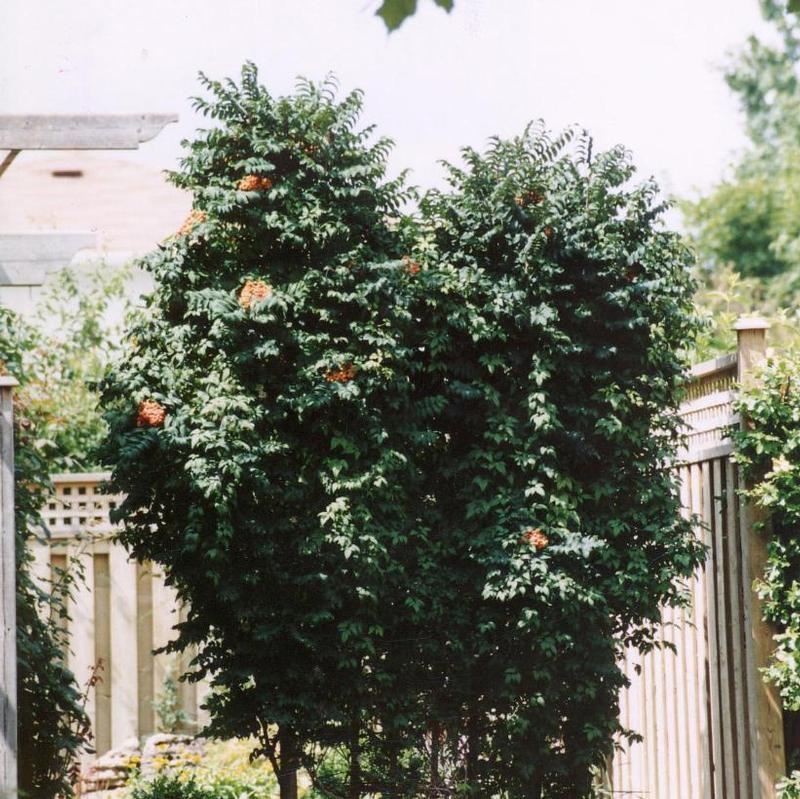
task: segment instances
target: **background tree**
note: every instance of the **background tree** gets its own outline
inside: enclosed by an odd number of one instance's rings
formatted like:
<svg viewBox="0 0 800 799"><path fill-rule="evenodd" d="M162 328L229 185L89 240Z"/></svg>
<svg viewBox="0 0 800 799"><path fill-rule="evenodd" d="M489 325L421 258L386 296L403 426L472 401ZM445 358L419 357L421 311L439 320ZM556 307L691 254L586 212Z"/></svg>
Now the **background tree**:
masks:
<svg viewBox="0 0 800 799"><path fill-rule="evenodd" d="M776 0L759 0L762 14L776 32L775 41L768 43L755 36L749 38L744 48L732 58L725 72L726 82L739 99L751 144L731 167L728 174L707 194L682 206L694 246L699 255L701 283L712 289L725 269L732 267L742 276L758 279L748 310L771 313L783 306L790 307L800 286L800 152L800 97L797 68L800 57L800 21L796 15L786 13L785 4Z"/></svg>

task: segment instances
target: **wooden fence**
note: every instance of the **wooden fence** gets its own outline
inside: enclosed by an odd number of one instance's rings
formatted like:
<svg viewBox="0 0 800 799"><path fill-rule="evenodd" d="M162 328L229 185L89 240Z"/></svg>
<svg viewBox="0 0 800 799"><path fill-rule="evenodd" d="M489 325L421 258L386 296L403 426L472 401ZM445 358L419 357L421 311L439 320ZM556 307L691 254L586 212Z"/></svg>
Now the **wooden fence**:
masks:
<svg viewBox="0 0 800 799"><path fill-rule="evenodd" d="M51 535L49 542L33 541L34 573L44 586L58 577L59 570L80 570L83 576L69 605L69 648L67 662L81 684L85 684L98 664L100 681L88 693L87 710L91 720L98 755L129 740L158 730L157 700L163 699L165 683L171 672L177 678L187 665L171 655L152 655L153 651L175 636L171 629L181 618L181 610L171 589L165 586L162 574L156 568L131 561L123 547L111 540L115 531L108 515L120 498L105 494L101 486L108 477L107 473L54 475L55 492L42 513ZM204 722L200 708L205 686L179 682L176 706L188 718L181 728L190 732Z"/></svg>
<svg viewBox="0 0 800 799"><path fill-rule="evenodd" d="M761 621L760 602L752 587L763 566L765 551L764 536L753 531L755 512L740 496L741 476L733 460L728 430L741 422L730 408L737 386L752 380L752 369L765 356L765 323L750 319L738 323L739 351L697 366L681 413L688 427L687 447L678 470L683 512L698 519L697 534L709 550L707 562L688 584L692 607L685 609L664 609L661 638L676 649L660 649L643 657L630 651L623 666L632 685L620 695L621 723L642 735L642 741L617 752L610 771L612 795L646 799L770 799L775 796L774 784L785 768L782 716L779 700L773 689L764 683L758 669L767 663L772 643L771 630Z"/></svg>
<svg viewBox="0 0 800 799"><path fill-rule="evenodd" d="M18 382L10 376L0 374L0 797L17 797L17 683L15 553L13 391Z"/></svg>

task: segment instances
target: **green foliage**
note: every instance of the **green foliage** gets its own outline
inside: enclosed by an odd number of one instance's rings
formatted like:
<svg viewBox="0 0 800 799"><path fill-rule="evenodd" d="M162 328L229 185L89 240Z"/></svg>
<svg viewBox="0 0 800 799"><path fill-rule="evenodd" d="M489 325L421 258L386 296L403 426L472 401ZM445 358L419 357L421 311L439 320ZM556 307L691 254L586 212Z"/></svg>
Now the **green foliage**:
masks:
<svg viewBox="0 0 800 799"><path fill-rule="evenodd" d="M98 466L96 451L106 434L106 426L98 407L99 383L107 365L119 348L120 324L128 305L124 291L131 275L131 267L113 268L101 262L92 267L78 272L68 268L58 272L48 283L32 317L24 361L27 378L22 389L27 407L33 409L37 417L37 434L33 443L48 460L51 472L91 470Z"/></svg>
<svg viewBox="0 0 800 799"><path fill-rule="evenodd" d="M190 721L189 715L181 708L175 664L171 663L166 672L161 690L154 704L154 708L157 720L158 730L162 732L175 733Z"/></svg>
<svg viewBox="0 0 800 799"><path fill-rule="evenodd" d="M65 667L67 602L74 585L81 577L74 566L66 573L58 574L50 593L44 594L30 576L32 557L27 546L28 539L48 536L39 512L51 490L50 475L58 471L85 469L96 465L93 452L107 430L97 407L98 396L96 384L114 347L114 332L107 320L110 303L121 302L128 270L111 270L104 264L80 276L68 269L59 273L50 284L29 324L7 310L0 310L0 361L3 371L19 379L15 403L17 579L20 780L22 790L37 798L70 795L75 756L87 745L88 722L83 710L84 698L73 674ZM90 674L77 675L81 684L92 678Z"/></svg>
<svg viewBox="0 0 800 799"><path fill-rule="evenodd" d="M268 763L262 758L251 758L254 742L243 740L232 740L221 742L208 742L202 755L188 753L150 778L139 776L132 781L127 794L131 799L271 799L275 794L277 782Z"/></svg>
<svg viewBox="0 0 800 799"><path fill-rule="evenodd" d="M736 409L747 417L748 425L734 433L737 449L737 457L752 488L748 493L752 500L769 512L772 532L768 544L768 558L759 588L765 618L777 627L776 653L765 675L779 687L786 709L794 711L800 710L800 602L797 589L800 579L800 405L800 359L796 352L769 361L762 373L763 384L750 388L741 395Z"/></svg>
<svg viewBox="0 0 800 799"><path fill-rule="evenodd" d="M777 799L800 799L800 771L795 770L777 784Z"/></svg>
<svg viewBox="0 0 800 799"><path fill-rule="evenodd" d="M199 786L193 778L183 778L177 775L167 774L160 774L151 781L142 782L134 787L130 799L218 799L217 795L211 790Z"/></svg>
<svg viewBox="0 0 800 799"><path fill-rule="evenodd" d="M38 439L39 429L47 424L41 405L28 401L30 354L36 351L38 335L8 310L0 309L0 360L6 373L13 374L20 382L15 405L15 508L17 571L17 621L20 790L30 795L42 798L71 795L71 769L86 740L87 722L80 693L73 676L63 663L66 641L61 622L66 616L66 603L71 579L65 575L51 596L44 593L31 577L31 555L27 547L28 538L45 535L40 511L50 490L51 463Z"/></svg>
<svg viewBox="0 0 800 799"><path fill-rule="evenodd" d="M423 728L433 732L442 719L446 731L440 753L452 788L463 781L475 795L527 796L534 785L547 796L582 796L589 792L591 766L598 765L617 726L617 691L623 682L616 665L623 643L649 648L660 602L680 602L674 576L688 574L702 556L687 526L679 520L671 475L655 466L670 459L677 437L668 409L675 407L682 366L677 352L694 330L690 301L689 256L675 235L659 232L655 222L662 212L653 182L630 186L635 170L623 148L593 155L589 137L551 137L539 126L510 141L494 140L485 153L464 150L465 168L449 166L450 191L429 193L422 202L422 227L414 255L424 266L419 315L421 382L436 411L430 422L438 445L423 456L430 547L414 576L418 603L428 617L413 619L427 630L403 677L431 687L422 693ZM544 548L532 547L531 530L547 534ZM465 738L472 753L459 768L459 747Z"/></svg>
<svg viewBox="0 0 800 799"><path fill-rule="evenodd" d="M376 14L382 18L387 28L390 32L400 27L405 20L416 13L418 0L382 0L382 3ZM453 8L454 0L434 0L435 4L449 12Z"/></svg>
<svg viewBox="0 0 800 799"><path fill-rule="evenodd" d="M485 154L466 149L463 167L447 166L450 188L424 196L416 217L403 217L404 183L385 179L388 142L356 127L362 100L357 92L337 101L330 85L301 84L295 96L273 99L247 66L240 85L203 80L213 98L196 104L218 124L193 140L174 183L195 193L196 223L144 259L157 285L104 389L114 487L128 496L119 511L123 540L137 557L163 564L169 581L191 608L172 649L196 647L195 676L211 678L212 735L255 735L289 796L292 772L304 763L320 796L578 797L589 794L592 771L608 753L618 725L619 655L627 645L651 649L660 606L684 601L675 579L691 573L704 555L681 516L669 465L678 444L675 413L684 363L678 351L694 331L688 254L676 236L659 229L663 209L653 182L633 186L634 168L623 148L595 155L586 135L552 137L539 126L510 141L494 140ZM142 402L157 403L166 415L143 413Z"/></svg>
<svg viewBox="0 0 800 799"><path fill-rule="evenodd" d="M731 173L705 196L682 205L702 265L712 270L731 263L740 274L768 280L778 275L792 274L794 284L800 271L800 226L800 94L796 67L800 59L800 21L792 15L786 15L784 5L776 0L761 0L762 15L775 28L776 42L767 44L753 35L726 69L726 81L740 101L752 145L732 168ZM783 304L792 296L784 293Z"/></svg>

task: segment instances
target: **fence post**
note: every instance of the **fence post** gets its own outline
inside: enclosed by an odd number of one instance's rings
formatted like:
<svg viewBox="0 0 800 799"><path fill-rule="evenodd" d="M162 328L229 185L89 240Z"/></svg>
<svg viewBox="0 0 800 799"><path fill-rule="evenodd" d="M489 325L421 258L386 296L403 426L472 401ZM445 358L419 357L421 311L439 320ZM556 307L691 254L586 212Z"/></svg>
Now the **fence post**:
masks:
<svg viewBox="0 0 800 799"><path fill-rule="evenodd" d="M763 575L766 560L769 525L765 511L749 502L741 502L741 534L742 540L745 641L747 661L749 704L756 716L750 720L752 762L757 766L753 777L753 795L759 799L772 799L776 796L775 783L786 771L782 709L778 690L762 678L761 669L768 665L774 648L773 629L762 618L762 603L754 588L754 581ZM758 369L766 359L766 332L770 326L763 318L741 317L734 326L738 342L738 384L745 389L758 381ZM761 524L766 525L761 533L754 528Z"/></svg>
<svg viewBox="0 0 800 799"><path fill-rule="evenodd" d="M0 376L0 604L0 723L0 798L11 799L17 796L17 668L16 645L16 580L14 482L13 413L13 388L19 383L11 376Z"/></svg>

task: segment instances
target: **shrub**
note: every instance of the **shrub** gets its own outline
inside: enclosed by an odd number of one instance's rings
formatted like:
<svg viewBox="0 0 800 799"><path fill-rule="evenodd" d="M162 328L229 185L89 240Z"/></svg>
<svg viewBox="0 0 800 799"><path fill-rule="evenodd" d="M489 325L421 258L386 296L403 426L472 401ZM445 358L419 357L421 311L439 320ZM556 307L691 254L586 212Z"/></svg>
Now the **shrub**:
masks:
<svg viewBox="0 0 800 799"><path fill-rule="evenodd" d="M211 676L211 733L255 735L281 781L281 796L293 796L293 774L303 762L323 797L378 795L584 796L619 727L616 696L625 679L616 665L624 647L652 648L661 605L685 600L675 579L691 574L703 555L679 509L670 465L678 442L676 413L684 364L679 350L694 331L687 252L675 236L660 229L662 207L654 183L631 186L634 168L624 149L594 155L588 136L550 137L542 128L464 155L465 168L449 167L450 189L427 194L415 219L401 215L402 182L385 180L387 144L356 128L360 95L336 101L330 86L302 85L293 97L272 99L247 66L240 85L205 81L213 100L197 102L218 124L192 141L175 182L196 196L193 221L144 261L157 285L105 387L115 488L128 496L119 510L123 540L137 557L158 562L191 609L173 649L196 645L195 676ZM270 180L256 192L239 188L251 175Z"/></svg>
<svg viewBox="0 0 800 799"><path fill-rule="evenodd" d="M262 758L251 759L256 742L239 739L221 742L208 742L201 758L191 754L183 761L179 760L150 779L135 778L130 787L130 799L272 799L277 787L277 781L268 762Z"/></svg>

